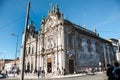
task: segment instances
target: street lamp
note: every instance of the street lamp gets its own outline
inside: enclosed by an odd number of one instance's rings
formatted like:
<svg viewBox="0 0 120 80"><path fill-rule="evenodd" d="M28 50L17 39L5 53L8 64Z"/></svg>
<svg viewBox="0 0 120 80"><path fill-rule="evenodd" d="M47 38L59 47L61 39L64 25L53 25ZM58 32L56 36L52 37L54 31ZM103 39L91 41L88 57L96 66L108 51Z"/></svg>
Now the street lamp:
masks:
<svg viewBox="0 0 120 80"><path fill-rule="evenodd" d="M3 59L5 59L5 54L2 52L0 52L0 54L3 54ZM2 60L2 57L1 58Z"/></svg>
<svg viewBox="0 0 120 80"><path fill-rule="evenodd" d="M2 64L3 64L1 68L1 70L4 70L5 66L5 54L2 52L0 52L0 54L3 54L3 58L1 58Z"/></svg>
<svg viewBox="0 0 120 80"><path fill-rule="evenodd" d="M13 36L17 38L16 45L16 47L15 58L14 69L16 66L17 54L18 42L18 38L19 36L15 34L10 34ZM15 70L14 72L14 78L15 76Z"/></svg>

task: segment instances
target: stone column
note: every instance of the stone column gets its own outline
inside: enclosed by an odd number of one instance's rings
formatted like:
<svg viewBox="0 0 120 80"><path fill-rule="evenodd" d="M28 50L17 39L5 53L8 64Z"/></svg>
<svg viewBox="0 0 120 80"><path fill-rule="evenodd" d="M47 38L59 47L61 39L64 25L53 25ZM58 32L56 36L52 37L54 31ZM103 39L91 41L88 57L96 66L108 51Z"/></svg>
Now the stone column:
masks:
<svg viewBox="0 0 120 80"><path fill-rule="evenodd" d="M103 64L105 64L105 68L107 68L107 64L106 53L105 45L103 45L104 53L104 59L105 63Z"/></svg>
<svg viewBox="0 0 120 80"><path fill-rule="evenodd" d="M58 72L58 68L57 70L58 66L58 52L56 50L55 55L55 68L54 66L55 70L55 73L57 76Z"/></svg>
<svg viewBox="0 0 120 80"><path fill-rule="evenodd" d="M65 30L63 25L62 25L61 38L62 42L62 46L61 47L63 51L61 52L62 54L62 65L63 75L64 73L64 69L66 69L65 63L66 65L65 61L67 60L65 60L66 56L66 46L68 45L65 45Z"/></svg>
<svg viewBox="0 0 120 80"><path fill-rule="evenodd" d="M26 57L25 62L25 70L27 70L27 64L28 62Z"/></svg>
<svg viewBox="0 0 120 80"><path fill-rule="evenodd" d="M108 56L108 61L111 65L111 63L110 55L109 46L107 46L107 50Z"/></svg>
<svg viewBox="0 0 120 80"><path fill-rule="evenodd" d="M32 59L30 55L30 73L31 71L31 66L32 60L31 62Z"/></svg>

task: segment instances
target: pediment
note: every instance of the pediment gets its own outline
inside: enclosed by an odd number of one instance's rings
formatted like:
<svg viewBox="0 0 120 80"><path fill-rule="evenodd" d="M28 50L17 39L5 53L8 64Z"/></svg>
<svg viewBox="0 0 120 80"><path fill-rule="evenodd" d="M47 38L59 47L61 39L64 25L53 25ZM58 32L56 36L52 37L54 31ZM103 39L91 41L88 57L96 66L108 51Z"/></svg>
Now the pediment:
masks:
<svg viewBox="0 0 120 80"><path fill-rule="evenodd" d="M49 28L53 28L58 24L58 20L57 17L53 16L50 16L47 20L45 26L44 27L45 29Z"/></svg>

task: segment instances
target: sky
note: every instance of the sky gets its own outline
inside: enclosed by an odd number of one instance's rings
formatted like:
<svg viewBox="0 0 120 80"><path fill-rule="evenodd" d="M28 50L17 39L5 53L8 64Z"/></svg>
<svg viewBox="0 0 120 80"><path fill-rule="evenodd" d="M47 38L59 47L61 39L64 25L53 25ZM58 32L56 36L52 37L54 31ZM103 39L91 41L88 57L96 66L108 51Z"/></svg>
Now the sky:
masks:
<svg viewBox="0 0 120 80"><path fill-rule="evenodd" d="M22 37L22 33L24 29L25 25L25 21L27 5L29 1L31 2L31 4L29 20L32 20L34 25L36 26L36 30L40 31L39 30L40 28L40 24L42 16L47 17L48 11L49 9L50 11L50 6L51 2L55 7L56 3L57 3L61 12L64 14L64 18L76 24L86 28L92 31L94 31L95 26L97 30L97 34L98 32L100 36L101 37L105 39L112 38L119 39L120 37L120 0L4 0L0 0L0 59L13 59L15 58L16 48L17 37L10 34L14 34L18 36L18 40L17 57L20 57L20 53Z"/></svg>

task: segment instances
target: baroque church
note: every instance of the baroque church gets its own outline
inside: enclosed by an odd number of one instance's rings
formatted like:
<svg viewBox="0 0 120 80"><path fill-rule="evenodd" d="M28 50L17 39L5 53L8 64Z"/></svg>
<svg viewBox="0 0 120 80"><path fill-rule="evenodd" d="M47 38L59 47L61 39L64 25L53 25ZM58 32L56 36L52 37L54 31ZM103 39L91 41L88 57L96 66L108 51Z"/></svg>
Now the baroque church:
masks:
<svg viewBox="0 0 120 80"><path fill-rule="evenodd" d="M56 5L56 6L51 9L53 10L48 11L48 15L45 19L43 16L41 23L40 32L36 31L35 26L31 23L27 28L26 35L27 33L26 44L25 63L25 70L30 71L28 72L33 72L39 68L45 72L45 75L63 75L65 72L66 74L73 73L78 73L82 70L84 70L87 68L97 68L101 67L102 68L106 68L106 64L108 63L113 64L114 61L116 61L115 56L111 42L108 41L100 37L96 31L91 31L87 29L75 24L70 21L65 19L63 15L60 11L58 7L58 5ZM24 36L24 31L23 34ZM22 47L21 50L23 49Z"/></svg>

